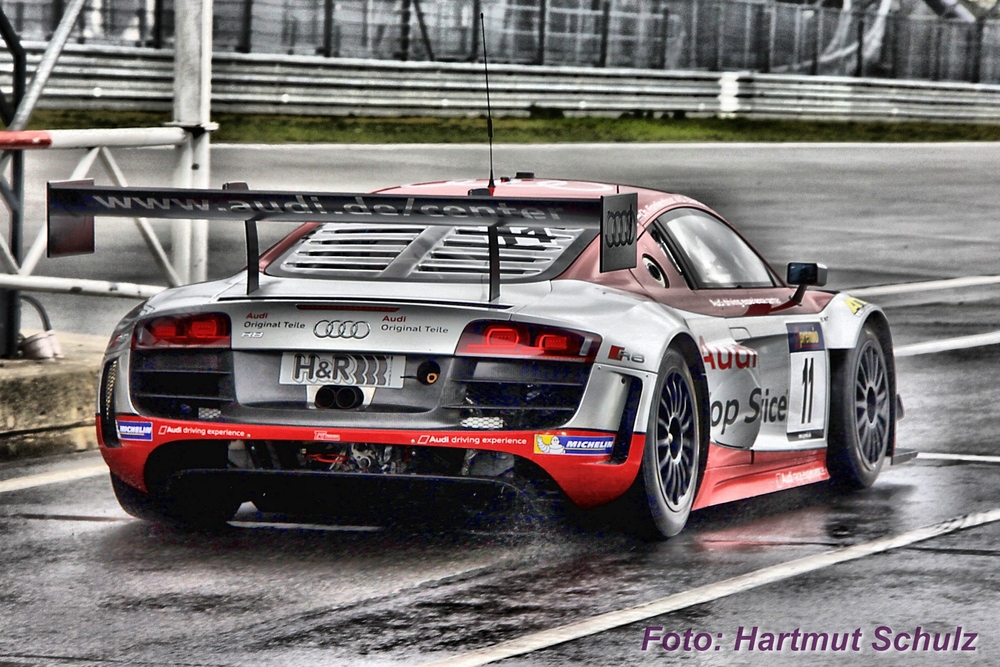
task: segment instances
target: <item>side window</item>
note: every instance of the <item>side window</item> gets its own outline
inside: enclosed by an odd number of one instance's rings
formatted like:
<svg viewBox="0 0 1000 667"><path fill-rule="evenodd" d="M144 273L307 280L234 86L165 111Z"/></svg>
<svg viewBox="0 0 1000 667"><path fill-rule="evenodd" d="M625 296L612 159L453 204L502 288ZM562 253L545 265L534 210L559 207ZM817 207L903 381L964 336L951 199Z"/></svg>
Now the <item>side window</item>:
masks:
<svg viewBox="0 0 1000 667"><path fill-rule="evenodd" d="M780 284L765 263L747 243L727 225L720 220L706 213L691 209L678 209L667 213L657 219L657 223L666 234L670 254L676 257L683 273L696 289L725 288L759 288L776 286Z"/></svg>

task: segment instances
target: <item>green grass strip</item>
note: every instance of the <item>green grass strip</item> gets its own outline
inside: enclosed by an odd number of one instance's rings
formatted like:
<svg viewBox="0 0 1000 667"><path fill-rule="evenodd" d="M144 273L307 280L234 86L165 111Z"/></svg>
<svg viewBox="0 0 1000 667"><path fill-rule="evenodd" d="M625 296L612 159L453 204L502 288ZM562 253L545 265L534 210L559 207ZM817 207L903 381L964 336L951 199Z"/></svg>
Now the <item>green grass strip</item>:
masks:
<svg viewBox="0 0 1000 667"><path fill-rule="evenodd" d="M620 118L496 118L495 125L496 143L647 142L919 142L1000 141L1000 125L915 122L864 122L792 120L694 118L656 118L628 115ZM249 143L478 143L486 141L486 121L482 118L452 117L448 118L424 117L380 118L340 116L304 116L218 113L213 118L221 127L212 137L215 142ZM32 120L30 129L66 129L157 126L170 120L170 113L117 111L37 110Z"/></svg>

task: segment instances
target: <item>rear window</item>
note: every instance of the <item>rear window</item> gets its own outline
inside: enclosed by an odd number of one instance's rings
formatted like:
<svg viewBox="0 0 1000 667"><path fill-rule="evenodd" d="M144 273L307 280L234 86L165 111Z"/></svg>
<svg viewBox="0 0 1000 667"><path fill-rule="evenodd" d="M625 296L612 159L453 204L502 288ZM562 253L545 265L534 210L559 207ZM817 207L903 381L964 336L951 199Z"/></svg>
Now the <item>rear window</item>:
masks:
<svg viewBox="0 0 1000 667"><path fill-rule="evenodd" d="M359 279L425 282L480 282L489 276L488 232L486 226L428 226L330 223L319 226L304 237L267 268L267 275L355 280ZM501 282L511 283L549 280L561 274L597 235L597 231L589 229L564 229L541 226L514 225L499 228L499 242Z"/></svg>

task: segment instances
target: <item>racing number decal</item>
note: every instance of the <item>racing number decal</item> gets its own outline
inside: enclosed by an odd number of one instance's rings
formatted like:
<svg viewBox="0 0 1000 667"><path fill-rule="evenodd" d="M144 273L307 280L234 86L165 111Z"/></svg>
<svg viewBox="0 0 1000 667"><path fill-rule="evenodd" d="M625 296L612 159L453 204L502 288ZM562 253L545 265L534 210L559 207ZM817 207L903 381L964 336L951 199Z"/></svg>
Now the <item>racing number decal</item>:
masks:
<svg viewBox="0 0 1000 667"><path fill-rule="evenodd" d="M818 323L796 323L787 325L790 359L789 402L787 428L788 439L793 441L823 439L825 428L828 378L828 362L821 328Z"/></svg>

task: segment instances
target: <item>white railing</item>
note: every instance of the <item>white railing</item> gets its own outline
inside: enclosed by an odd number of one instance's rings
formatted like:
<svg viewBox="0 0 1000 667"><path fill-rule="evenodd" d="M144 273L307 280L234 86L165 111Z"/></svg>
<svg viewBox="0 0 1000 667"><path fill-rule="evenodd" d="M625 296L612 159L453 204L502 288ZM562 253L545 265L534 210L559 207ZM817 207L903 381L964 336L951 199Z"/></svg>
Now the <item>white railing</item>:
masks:
<svg viewBox="0 0 1000 667"><path fill-rule="evenodd" d="M100 163L112 184L123 187L129 185L110 148L185 147L190 143L190 133L179 127L102 129L0 132L0 148L7 150L88 149L66 180L82 180L89 176L96 163ZM47 250L47 230L44 224L21 262L17 262L4 238L0 235L0 267L6 274L0 273L0 289L67 293L136 298L146 298L165 288L157 286L72 278L37 277L32 274ZM191 281L190 271L176 268L191 266L191 226L182 224L174 228L181 231L174 238L174 261L171 261L147 219L138 216L134 222L149 251L169 286L177 286Z"/></svg>

